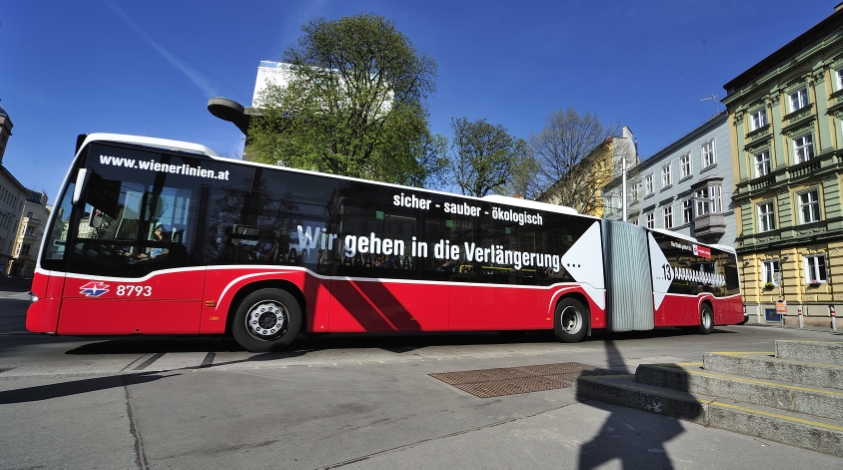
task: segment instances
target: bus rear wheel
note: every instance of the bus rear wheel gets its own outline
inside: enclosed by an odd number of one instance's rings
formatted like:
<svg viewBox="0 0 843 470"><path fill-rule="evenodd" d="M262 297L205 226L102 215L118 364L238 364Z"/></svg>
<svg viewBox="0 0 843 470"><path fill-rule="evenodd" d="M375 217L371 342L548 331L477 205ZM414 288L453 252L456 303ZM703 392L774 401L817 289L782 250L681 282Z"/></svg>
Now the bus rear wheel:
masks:
<svg viewBox="0 0 843 470"><path fill-rule="evenodd" d="M289 345L296 337L300 328L302 316L301 309L296 299L288 292L277 289L268 288L258 290L246 296L238 307L232 325L232 333L236 340L242 347L251 352L268 352L280 350Z"/></svg>
<svg viewBox="0 0 843 470"><path fill-rule="evenodd" d="M710 334L713 330L714 323L713 316L711 308L708 304L703 304L701 308L700 317L701 324L698 328L698 332L701 334L706 335Z"/></svg>
<svg viewBox="0 0 843 470"><path fill-rule="evenodd" d="M587 331L588 312L581 302L574 298L567 298L560 301L556 306L554 322L554 333L557 339L563 342L570 343L578 342L583 339Z"/></svg>

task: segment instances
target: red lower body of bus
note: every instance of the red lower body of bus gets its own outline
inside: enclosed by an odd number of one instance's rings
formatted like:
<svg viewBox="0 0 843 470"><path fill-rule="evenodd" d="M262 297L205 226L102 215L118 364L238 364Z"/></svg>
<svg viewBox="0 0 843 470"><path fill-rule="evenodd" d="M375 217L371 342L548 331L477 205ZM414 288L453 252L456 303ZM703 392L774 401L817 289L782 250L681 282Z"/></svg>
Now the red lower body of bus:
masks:
<svg viewBox="0 0 843 470"><path fill-rule="evenodd" d="M28 309L26 324L28 331L64 335L194 334L218 335L228 331L228 321L244 294L265 287L289 290L301 301L305 315L304 333L535 330L553 330L556 303L565 297L574 296L589 310L591 329L607 328L605 302L595 302L588 293L605 297L605 290L585 289L577 283L556 284L548 287L445 282L425 282L390 279L366 279L318 276L303 268L233 267L189 268L157 272L140 279L109 278L38 271L33 280L32 292L37 299ZM700 310L705 301L711 305L715 325L737 324L744 320L741 295L717 298L708 293L695 296L667 294L654 313L654 327L696 326L700 324Z"/></svg>

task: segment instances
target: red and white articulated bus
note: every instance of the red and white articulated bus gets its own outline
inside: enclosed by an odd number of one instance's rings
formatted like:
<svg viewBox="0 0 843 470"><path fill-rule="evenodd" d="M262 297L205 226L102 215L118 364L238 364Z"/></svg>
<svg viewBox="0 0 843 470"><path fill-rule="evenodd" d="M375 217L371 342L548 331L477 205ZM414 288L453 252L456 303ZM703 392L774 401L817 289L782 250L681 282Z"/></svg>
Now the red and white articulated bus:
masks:
<svg viewBox="0 0 843 470"><path fill-rule="evenodd" d="M51 215L39 256L26 323L28 331L64 335L232 335L247 351L272 351L288 345L300 334L347 332L552 330L561 342L577 342L593 330L625 331L684 326L708 334L715 325L737 324L743 320L736 255L730 247L706 246L681 235L580 215L569 208L497 196L477 198L221 158L201 145L160 139L109 134L80 135L76 154Z"/></svg>

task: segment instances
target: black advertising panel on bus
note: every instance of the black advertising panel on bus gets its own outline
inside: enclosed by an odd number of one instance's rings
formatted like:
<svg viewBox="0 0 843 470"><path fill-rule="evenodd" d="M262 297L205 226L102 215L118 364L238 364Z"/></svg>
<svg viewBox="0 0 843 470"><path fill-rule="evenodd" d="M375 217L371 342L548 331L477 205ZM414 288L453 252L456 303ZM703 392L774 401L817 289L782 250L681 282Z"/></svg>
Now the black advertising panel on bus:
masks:
<svg viewBox="0 0 843 470"><path fill-rule="evenodd" d="M589 218L508 205L439 193L340 179L337 185L336 215L333 226L339 249L334 255L337 275L355 277L404 278L421 280L530 285L547 285L557 282L570 282L574 280L562 265L561 258L595 221Z"/></svg>
<svg viewBox="0 0 843 470"><path fill-rule="evenodd" d="M720 298L740 294L737 261L735 253L662 232L648 230L648 236L656 243L650 247L655 291L676 294L695 295L706 292Z"/></svg>

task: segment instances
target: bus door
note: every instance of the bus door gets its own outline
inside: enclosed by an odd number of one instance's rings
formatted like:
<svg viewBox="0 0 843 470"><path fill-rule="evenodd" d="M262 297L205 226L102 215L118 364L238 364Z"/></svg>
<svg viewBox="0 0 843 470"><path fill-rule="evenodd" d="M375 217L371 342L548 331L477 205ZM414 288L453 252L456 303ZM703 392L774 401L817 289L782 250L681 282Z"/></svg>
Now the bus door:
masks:
<svg viewBox="0 0 843 470"><path fill-rule="evenodd" d="M102 155L120 154L123 160L162 160L161 168L184 164L181 157L116 148L97 149L95 144L89 152L100 159L89 159L90 167L77 178L75 186L81 187L70 219L57 239L47 243L64 243L67 272L58 327L58 334L198 334L205 269L196 265L192 247L197 234L198 204L197 189L183 183L186 176L104 164ZM73 198L71 188L62 198Z"/></svg>

